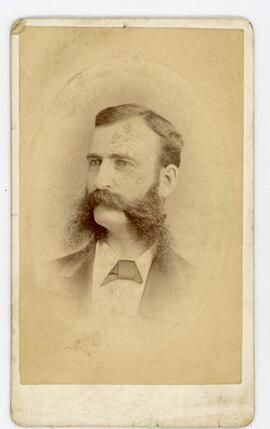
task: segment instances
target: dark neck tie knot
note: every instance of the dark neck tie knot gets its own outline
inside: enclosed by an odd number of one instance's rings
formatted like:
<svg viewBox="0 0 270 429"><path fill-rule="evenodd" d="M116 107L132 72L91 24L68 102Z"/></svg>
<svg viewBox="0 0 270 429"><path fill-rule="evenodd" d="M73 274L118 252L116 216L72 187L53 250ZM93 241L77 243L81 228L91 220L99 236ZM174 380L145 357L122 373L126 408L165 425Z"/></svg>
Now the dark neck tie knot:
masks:
<svg viewBox="0 0 270 429"><path fill-rule="evenodd" d="M131 260L119 260L112 269L108 275L102 283L102 285L106 285L105 284L117 279L132 280L140 284L143 282L142 278L135 261Z"/></svg>

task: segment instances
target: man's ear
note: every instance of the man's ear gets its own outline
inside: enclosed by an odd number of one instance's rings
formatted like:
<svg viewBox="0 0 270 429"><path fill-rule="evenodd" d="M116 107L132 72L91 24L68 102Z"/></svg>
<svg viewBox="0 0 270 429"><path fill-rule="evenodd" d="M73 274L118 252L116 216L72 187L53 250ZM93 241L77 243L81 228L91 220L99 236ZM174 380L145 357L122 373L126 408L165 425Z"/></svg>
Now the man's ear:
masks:
<svg viewBox="0 0 270 429"><path fill-rule="evenodd" d="M160 172L159 193L160 197L166 199L173 191L174 190L177 183L178 174L178 170L177 166L173 164L169 164L167 167L163 167Z"/></svg>

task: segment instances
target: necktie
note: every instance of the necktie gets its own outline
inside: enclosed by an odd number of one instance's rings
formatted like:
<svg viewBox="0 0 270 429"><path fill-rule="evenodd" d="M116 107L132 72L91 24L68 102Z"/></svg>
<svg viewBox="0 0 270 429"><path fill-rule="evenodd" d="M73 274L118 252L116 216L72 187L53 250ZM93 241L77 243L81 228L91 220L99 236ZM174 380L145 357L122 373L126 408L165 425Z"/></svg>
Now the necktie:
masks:
<svg viewBox="0 0 270 429"><path fill-rule="evenodd" d="M142 278L135 262L136 261L126 260L119 260L102 283L101 286L102 286L114 280L119 279L132 280L140 284L143 282Z"/></svg>

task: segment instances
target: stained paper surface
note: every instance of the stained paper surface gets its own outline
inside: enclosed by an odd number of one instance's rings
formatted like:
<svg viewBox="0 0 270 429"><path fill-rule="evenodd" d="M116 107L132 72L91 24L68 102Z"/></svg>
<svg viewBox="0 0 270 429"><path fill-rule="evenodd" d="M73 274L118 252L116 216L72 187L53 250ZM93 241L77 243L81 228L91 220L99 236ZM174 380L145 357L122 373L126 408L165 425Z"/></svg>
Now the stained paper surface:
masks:
<svg viewBox="0 0 270 429"><path fill-rule="evenodd" d="M13 54L13 213L17 216L13 223L14 239L13 308L13 413L18 422L39 425L187 425L244 424L253 414L252 218L252 31L246 20L29 20L17 22L12 32ZM184 144L177 186L166 202L167 223L172 234L174 251L196 268L196 280L181 308L180 317L171 326L164 313L156 324L148 320L138 320L130 324L99 324L58 292L52 292L55 279L46 277L44 272L47 262L65 254L63 243L75 200L84 194L87 169L86 156L93 132L95 115L103 108L126 103L143 104L170 121L183 136ZM69 416L55 404L64 392L64 405L71 411ZM35 414L30 413L30 402L35 397ZM102 402L111 403L104 415ZM42 408L41 396L46 401L47 409ZM123 405L127 414L120 415Z"/></svg>

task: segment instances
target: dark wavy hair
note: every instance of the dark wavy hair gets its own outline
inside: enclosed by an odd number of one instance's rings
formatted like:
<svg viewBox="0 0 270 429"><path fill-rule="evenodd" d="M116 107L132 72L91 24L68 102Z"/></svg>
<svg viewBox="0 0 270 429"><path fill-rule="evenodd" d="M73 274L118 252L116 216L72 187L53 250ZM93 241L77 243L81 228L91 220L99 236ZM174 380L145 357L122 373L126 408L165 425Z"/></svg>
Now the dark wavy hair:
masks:
<svg viewBox="0 0 270 429"><path fill-rule="evenodd" d="M181 134L179 134L171 123L167 120L153 111L142 105L136 104L125 104L121 105L109 107L102 110L96 115L95 124L96 127L112 124L113 123L133 116L137 116L142 118L149 128L161 137L161 165L165 167L170 164L173 164L179 168L181 160L181 151L184 143Z"/></svg>

